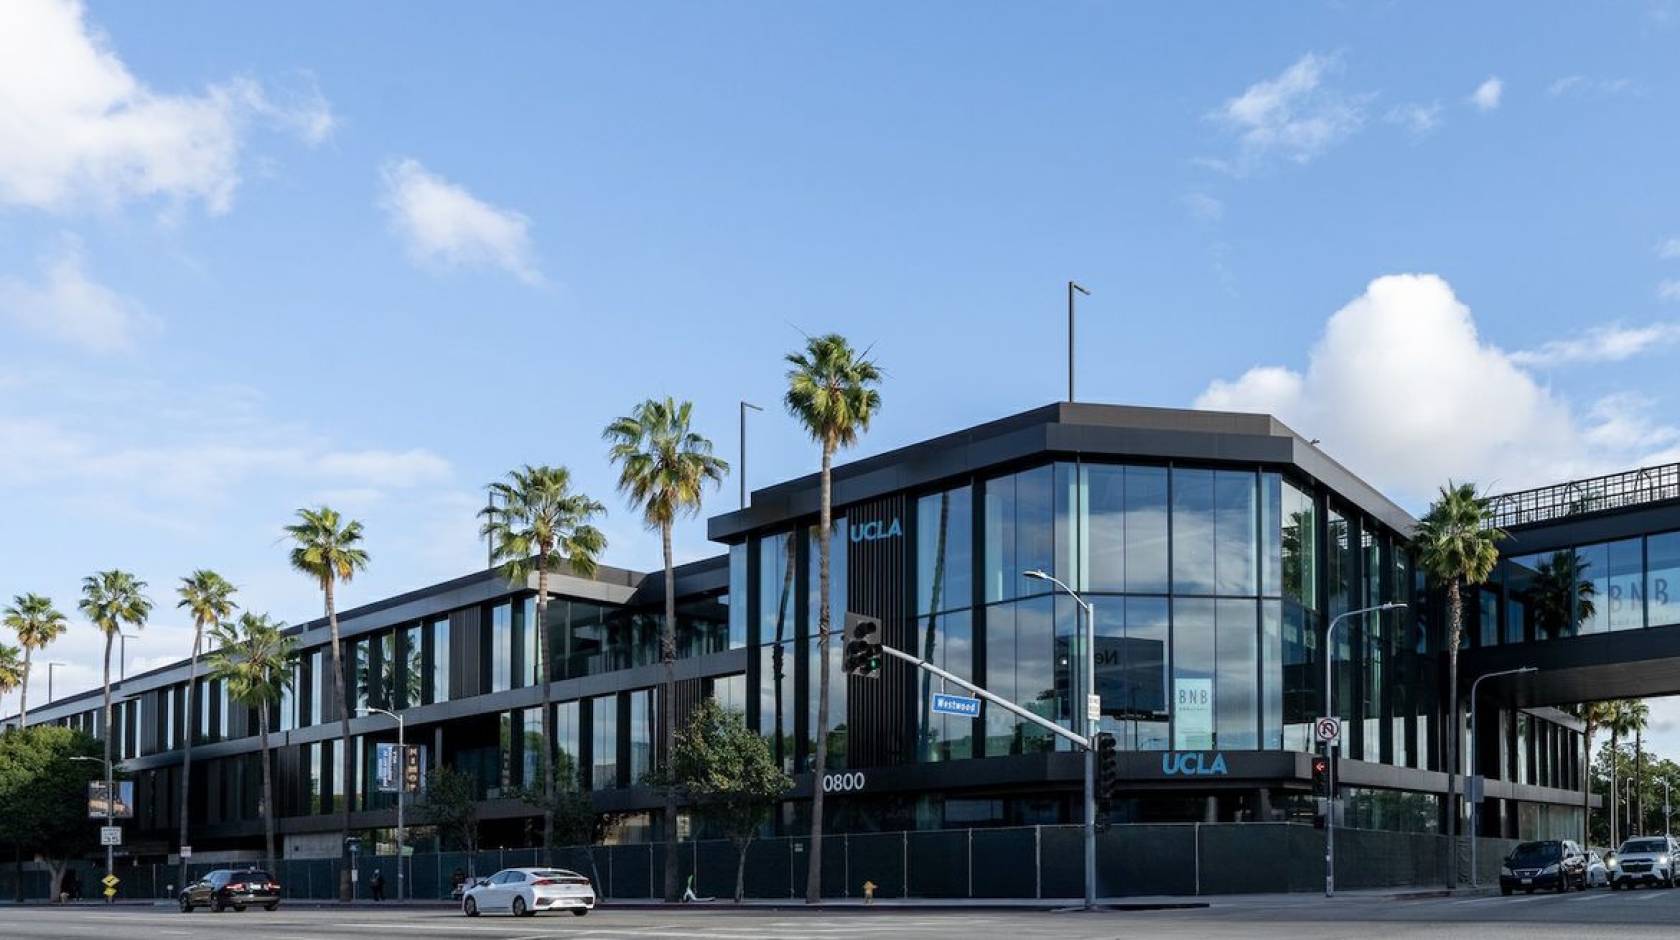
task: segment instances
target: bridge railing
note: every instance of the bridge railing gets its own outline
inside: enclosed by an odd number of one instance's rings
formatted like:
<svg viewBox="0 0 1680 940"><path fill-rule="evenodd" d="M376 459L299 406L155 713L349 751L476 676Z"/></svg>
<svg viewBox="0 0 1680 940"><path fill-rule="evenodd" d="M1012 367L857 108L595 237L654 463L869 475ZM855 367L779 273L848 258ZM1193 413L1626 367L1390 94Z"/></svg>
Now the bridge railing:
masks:
<svg viewBox="0 0 1680 940"><path fill-rule="evenodd" d="M1488 500L1495 527L1506 528L1535 524L1565 517L1633 506L1680 498L1680 463L1670 463L1497 495Z"/></svg>

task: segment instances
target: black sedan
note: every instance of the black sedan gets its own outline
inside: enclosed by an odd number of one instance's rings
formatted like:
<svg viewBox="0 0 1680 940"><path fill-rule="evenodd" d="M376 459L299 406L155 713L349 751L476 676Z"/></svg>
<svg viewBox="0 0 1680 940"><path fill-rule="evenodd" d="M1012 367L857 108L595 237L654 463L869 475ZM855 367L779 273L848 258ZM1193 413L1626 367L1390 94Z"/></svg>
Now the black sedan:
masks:
<svg viewBox="0 0 1680 940"><path fill-rule="evenodd" d="M189 914L195 907L208 906L212 912L219 913L230 907L237 911L244 911L249 905L260 905L271 911L278 907L281 897L281 886L268 872L257 869L225 869L211 871L202 878L186 886L179 896L180 910Z"/></svg>

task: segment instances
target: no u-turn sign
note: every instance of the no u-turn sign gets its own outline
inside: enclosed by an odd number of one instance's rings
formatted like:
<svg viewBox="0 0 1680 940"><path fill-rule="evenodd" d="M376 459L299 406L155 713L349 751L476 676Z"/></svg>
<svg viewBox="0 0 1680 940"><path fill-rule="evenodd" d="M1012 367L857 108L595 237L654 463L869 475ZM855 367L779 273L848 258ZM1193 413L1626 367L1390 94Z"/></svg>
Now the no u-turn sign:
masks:
<svg viewBox="0 0 1680 940"><path fill-rule="evenodd" d="M1334 743L1339 740L1341 728L1339 719L1335 717L1321 717L1315 720L1316 739L1321 743Z"/></svg>

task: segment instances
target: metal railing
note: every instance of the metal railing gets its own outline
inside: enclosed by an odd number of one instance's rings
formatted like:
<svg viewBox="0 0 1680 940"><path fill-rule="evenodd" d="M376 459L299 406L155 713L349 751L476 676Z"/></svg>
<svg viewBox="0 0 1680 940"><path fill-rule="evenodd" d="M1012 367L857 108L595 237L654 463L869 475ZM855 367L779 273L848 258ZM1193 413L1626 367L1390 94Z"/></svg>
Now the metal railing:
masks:
<svg viewBox="0 0 1680 940"><path fill-rule="evenodd" d="M1498 495L1488 498L1494 525L1503 529L1536 524L1570 516L1586 514L1680 498L1680 462L1643 468Z"/></svg>

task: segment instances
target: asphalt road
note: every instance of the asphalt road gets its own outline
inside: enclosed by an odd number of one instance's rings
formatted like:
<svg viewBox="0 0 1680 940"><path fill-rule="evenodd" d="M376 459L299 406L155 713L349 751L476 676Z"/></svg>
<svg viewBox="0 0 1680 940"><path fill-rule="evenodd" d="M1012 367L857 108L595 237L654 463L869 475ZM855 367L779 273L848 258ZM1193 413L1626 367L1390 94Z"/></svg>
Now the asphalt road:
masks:
<svg viewBox="0 0 1680 940"><path fill-rule="evenodd" d="M1680 890L1613 893L1603 889L1560 896L1469 897L1396 900L1379 896L1344 897L1331 901L1307 895L1212 899L1206 909L1096 913L969 909L833 909L655 910L599 909L583 919L566 914L523 919L487 916L472 919L438 908L328 908L281 907L280 911L183 915L163 907L0 908L0 937L32 940L91 937L99 940L237 937L241 940L336 940L367 937L448 938L503 940L674 938L717 940L976 940L1003 936L1012 940L1113 940L1117 938L1258 938L1521 937L1525 939L1555 937L1674 937L1680 929Z"/></svg>

